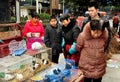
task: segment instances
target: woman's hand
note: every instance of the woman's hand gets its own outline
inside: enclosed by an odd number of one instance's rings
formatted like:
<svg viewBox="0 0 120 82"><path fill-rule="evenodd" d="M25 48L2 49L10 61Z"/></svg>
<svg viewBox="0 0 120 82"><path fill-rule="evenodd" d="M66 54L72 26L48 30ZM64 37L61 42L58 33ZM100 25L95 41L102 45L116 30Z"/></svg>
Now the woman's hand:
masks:
<svg viewBox="0 0 120 82"><path fill-rule="evenodd" d="M32 37L32 33L30 32L26 34L28 38L29 37Z"/></svg>
<svg viewBox="0 0 120 82"><path fill-rule="evenodd" d="M40 35L40 33L32 33L32 37L39 37Z"/></svg>

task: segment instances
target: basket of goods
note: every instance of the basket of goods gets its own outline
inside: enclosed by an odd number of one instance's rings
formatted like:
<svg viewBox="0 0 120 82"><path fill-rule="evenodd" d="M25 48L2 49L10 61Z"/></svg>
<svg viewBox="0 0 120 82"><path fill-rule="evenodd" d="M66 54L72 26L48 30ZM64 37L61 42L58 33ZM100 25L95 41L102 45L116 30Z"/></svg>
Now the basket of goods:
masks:
<svg viewBox="0 0 120 82"><path fill-rule="evenodd" d="M11 23L9 24L0 24L0 58L4 57L10 54L9 48L8 45L10 41L14 39L14 40L18 41L22 40L22 28L19 24L15 23Z"/></svg>

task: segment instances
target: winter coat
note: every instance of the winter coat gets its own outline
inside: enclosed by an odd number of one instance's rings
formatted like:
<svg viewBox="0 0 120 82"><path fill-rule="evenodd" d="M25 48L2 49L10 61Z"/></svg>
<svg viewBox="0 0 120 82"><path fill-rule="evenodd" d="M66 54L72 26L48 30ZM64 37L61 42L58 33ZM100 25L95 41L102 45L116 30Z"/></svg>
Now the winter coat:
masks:
<svg viewBox="0 0 120 82"><path fill-rule="evenodd" d="M44 37L44 28L41 22L39 21L38 20L37 24L35 24L32 22L32 18L31 20L27 21L24 27L23 32L23 36L27 38L27 49L31 49L32 47L32 43L37 42L41 42L39 43L44 42L42 40ZM27 33L40 33L40 36L36 38L32 37L27 37Z"/></svg>
<svg viewBox="0 0 120 82"><path fill-rule="evenodd" d="M86 76L84 77L91 78L98 78L102 77L105 73L106 66L105 53L104 49L106 46L108 38L108 33L107 29L104 30L102 35L98 38L94 39L96 38L92 38L90 30L90 23L88 22L85 26L84 30L82 30L84 31L80 33L77 40L76 48L77 50L80 54L79 65L79 69L84 72L82 73Z"/></svg>
<svg viewBox="0 0 120 82"><path fill-rule="evenodd" d="M48 25L45 30L44 43L45 41L46 46L52 48L52 55L57 55L57 54L62 52L62 45L61 47L62 41L62 30L59 24L58 25L56 28L51 26L52 25Z"/></svg>
<svg viewBox="0 0 120 82"><path fill-rule="evenodd" d="M99 18L102 20L104 20L104 26L107 28L108 32L108 41L107 45L105 49L106 51L108 49L111 38L112 31L111 31L108 19L105 17L105 18L98 13ZM83 25L81 29L81 33L83 31L84 27L86 24L87 23L91 20L91 17L89 16L85 18L83 22Z"/></svg>
<svg viewBox="0 0 120 82"><path fill-rule="evenodd" d="M79 56L78 52L72 53L71 55L70 50L72 47L73 45L74 47L74 43L76 46L76 40L80 32L80 28L76 25L76 21L72 20L71 21L67 26L68 27L64 27L63 25L62 30L64 32L62 32L65 43L64 48L64 52L65 58L71 59L75 61L76 65L78 65L79 57ZM76 47L75 50L76 52Z"/></svg>
<svg viewBox="0 0 120 82"><path fill-rule="evenodd" d="M63 35L65 42L65 44L69 44L72 45L74 41L75 43L76 41L76 40L80 32L80 30L78 26L76 24L76 20L75 22L74 20L70 22L67 27L62 26L64 27L62 27Z"/></svg>
<svg viewBox="0 0 120 82"><path fill-rule="evenodd" d="M29 21L28 20L24 27L23 32L23 36L27 37L27 33L31 32L34 33L40 33L40 37L43 37L44 35L44 28L41 22L39 20L35 26L32 22L32 20Z"/></svg>

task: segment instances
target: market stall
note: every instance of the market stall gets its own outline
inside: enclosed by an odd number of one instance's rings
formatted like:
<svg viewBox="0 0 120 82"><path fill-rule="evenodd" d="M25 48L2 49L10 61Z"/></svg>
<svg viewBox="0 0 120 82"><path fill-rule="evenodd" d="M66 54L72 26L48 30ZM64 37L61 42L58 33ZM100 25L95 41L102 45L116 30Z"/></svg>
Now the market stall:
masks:
<svg viewBox="0 0 120 82"><path fill-rule="evenodd" d="M10 41L12 40L21 41L22 39L22 28L19 24L15 23L9 23L5 24L0 24L0 58L4 57L10 54L10 52L8 46Z"/></svg>
<svg viewBox="0 0 120 82"><path fill-rule="evenodd" d="M15 82L19 82L23 81L28 82L40 81L40 82L44 81L42 82L52 82L56 81L61 82L75 82L71 80L77 80L77 79L72 77L76 75L77 75L78 71L74 66L74 62L70 60L65 60L65 62L63 65L63 61L58 64L53 63L48 59L47 58L45 59L35 58L29 55L25 54L24 54L20 56L7 56L3 58L0 58L0 61L2 61L0 65L0 81L1 81L5 82L3 81ZM80 75L81 76L75 76L77 77L81 77L78 79L81 79L84 77ZM14 60L12 61L9 60ZM7 65L4 65L5 64Z"/></svg>
<svg viewBox="0 0 120 82"><path fill-rule="evenodd" d="M3 81L16 82L23 81L29 78L30 78L41 71L45 69L52 64L51 63L50 61L46 59L46 62L42 62L44 61L40 59L36 59L35 68L33 62L33 57L23 54L25 55L19 56L21 57L16 56L14 57L8 56L0 59L0 61L2 61L0 65L0 80ZM12 59L13 61L10 60Z"/></svg>

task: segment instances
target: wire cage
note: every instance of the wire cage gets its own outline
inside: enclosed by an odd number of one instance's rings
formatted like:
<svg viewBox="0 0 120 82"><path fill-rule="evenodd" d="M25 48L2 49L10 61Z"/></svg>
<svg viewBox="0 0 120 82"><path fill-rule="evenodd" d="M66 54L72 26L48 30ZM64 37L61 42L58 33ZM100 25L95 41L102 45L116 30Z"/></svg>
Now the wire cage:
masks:
<svg viewBox="0 0 120 82"><path fill-rule="evenodd" d="M0 58L4 57L10 54L9 48L8 45L10 41L14 39L14 40L18 41L22 40L22 28L19 24L15 23L9 23L7 24L0 24Z"/></svg>

